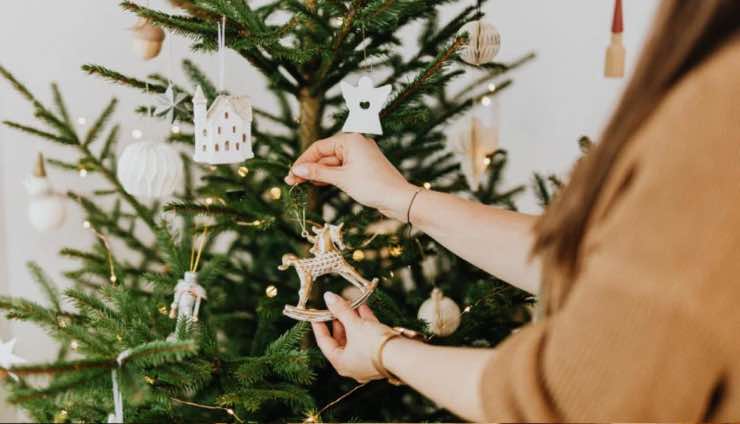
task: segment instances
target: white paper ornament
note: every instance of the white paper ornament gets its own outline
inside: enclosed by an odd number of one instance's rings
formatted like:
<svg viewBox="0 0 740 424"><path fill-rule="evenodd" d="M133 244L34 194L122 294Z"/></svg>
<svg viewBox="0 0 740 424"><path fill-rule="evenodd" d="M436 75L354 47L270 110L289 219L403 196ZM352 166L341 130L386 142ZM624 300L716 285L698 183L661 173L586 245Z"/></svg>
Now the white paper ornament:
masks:
<svg viewBox="0 0 740 424"><path fill-rule="evenodd" d="M486 121L483 117L474 115L464 120L464 124L453 137L448 138L448 147L457 157L460 162L461 170L471 190L477 190L480 186L483 175L489 164L488 156L496 151L498 144L498 127L493 116L488 116Z"/></svg>
<svg viewBox="0 0 740 424"><path fill-rule="evenodd" d="M133 36L133 42L132 46L135 53L143 59L148 60L154 58L160 53L162 44L165 37L164 31L159 27L154 25L146 18L140 17L131 29Z"/></svg>
<svg viewBox="0 0 740 424"><path fill-rule="evenodd" d="M457 304L451 299L444 296L441 290L434 288L430 297L420 306L417 317L427 323L430 331L437 336L444 337L451 335L459 326L461 318L461 311Z"/></svg>
<svg viewBox="0 0 740 424"><path fill-rule="evenodd" d="M53 191L45 170L43 155L39 153L37 163L33 175L28 178L25 182L26 189L30 196L28 211L29 220L33 227L39 231L43 232L59 228L63 224L66 213L66 209L64 199Z"/></svg>
<svg viewBox="0 0 740 424"><path fill-rule="evenodd" d="M162 142L140 141L129 145L125 148L118 161L117 176L127 193L138 197L151 198L165 197L173 194L176 188L181 185L183 177L183 163L177 151L171 146Z"/></svg>
<svg viewBox="0 0 740 424"><path fill-rule="evenodd" d="M157 106L154 112L154 115L160 117L166 117L169 122L173 123L175 120L177 110L181 110L181 103L185 98L184 94L176 92L171 82L164 93L156 96Z"/></svg>
<svg viewBox="0 0 740 424"><path fill-rule="evenodd" d="M16 365L26 363L26 360L17 356L13 354L14 347L16 342L15 337L7 342L0 342L0 368L7 369L11 368ZM14 374L9 372L8 374L17 381L18 377Z"/></svg>
<svg viewBox="0 0 740 424"><path fill-rule="evenodd" d="M459 54L460 58L468 63L476 66L491 62L499 52L501 45L501 37L499 32L492 24L479 20L468 23L461 28L460 34L468 33L468 38L467 43L460 49Z"/></svg>
<svg viewBox="0 0 740 424"><path fill-rule="evenodd" d="M391 91L391 85L386 85L375 88L372 81L367 75L360 78L356 87L342 81L340 85L349 113L342 129L343 132L354 132L358 133L383 135L379 114L385 102Z"/></svg>
<svg viewBox="0 0 740 424"><path fill-rule="evenodd" d="M195 162L211 164L224 164L239 163L254 157L251 136L252 110L249 99L245 96L238 96L218 95L206 113L206 105L207 101L200 86L198 86L193 97L193 107L195 134L195 150L193 158Z"/></svg>
<svg viewBox="0 0 740 424"><path fill-rule="evenodd" d="M170 314L170 318L186 319L190 321L197 322L199 313L200 305L202 300L207 300L207 295L205 290L202 286L198 284L197 277L197 273L193 272L186 272L183 279L181 279L175 287L173 303L171 305Z"/></svg>

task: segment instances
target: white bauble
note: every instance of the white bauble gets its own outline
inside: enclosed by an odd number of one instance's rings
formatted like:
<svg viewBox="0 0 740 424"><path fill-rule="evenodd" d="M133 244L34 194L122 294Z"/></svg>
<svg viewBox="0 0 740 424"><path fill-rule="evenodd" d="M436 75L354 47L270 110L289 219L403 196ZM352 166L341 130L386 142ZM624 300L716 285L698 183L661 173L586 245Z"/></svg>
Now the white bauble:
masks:
<svg viewBox="0 0 740 424"><path fill-rule="evenodd" d="M461 34L468 33L468 42L460 49L459 54L460 58L466 62L473 65L479 65L491 62L499 52L501 45L501 37L499 32L492 24L478 20L468 23L462 27L459 33Z"/></svg>
<svg viewBox="0 0 740 424"><path fill-rule="evenodd" d="M126 147L120 157L118 163L117 177L127 192L135 196L148 198L165 197L171 195L181 183L183 178L183 163L177 151L169 145L161 142L142 141L134 143Z"/></svg>
<svg viewBox="0 0 740 424"><path fill-rule="evenodd" d="M29 219L33 227L39 231L46 231L59 228L63 224L65 216L65 205L64 201L60 196L53 194L36 197L32 198L29 204L28 213Z"/></svg>
<svg viewBox="0 0 740 424"><path fill-rule="evenodd" d="M437 336L441 337L445 337L455 332L460 324L461 316L461 311L457 304L451 299L444 296L441 290L434 288L430 297L420 306L417 317L427 323L430 331Z"/></svg>

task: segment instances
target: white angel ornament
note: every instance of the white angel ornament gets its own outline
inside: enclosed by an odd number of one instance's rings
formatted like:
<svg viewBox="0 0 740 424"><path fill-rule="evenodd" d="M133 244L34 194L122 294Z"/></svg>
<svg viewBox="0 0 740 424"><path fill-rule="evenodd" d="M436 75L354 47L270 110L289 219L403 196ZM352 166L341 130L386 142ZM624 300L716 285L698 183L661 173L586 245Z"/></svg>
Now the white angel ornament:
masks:
<svg viewBox="0 0 740 424"><path fill-rule="evenodd" d="M367 75L360 78L357 87L353 86L343 81L340 84L343 96L349 110L349 113L342 129L343 132L354 132L358 133L382 135L383 133L379 115L384 104L391 91L391 86L390 84L375 88L371 79Z"/></svg>

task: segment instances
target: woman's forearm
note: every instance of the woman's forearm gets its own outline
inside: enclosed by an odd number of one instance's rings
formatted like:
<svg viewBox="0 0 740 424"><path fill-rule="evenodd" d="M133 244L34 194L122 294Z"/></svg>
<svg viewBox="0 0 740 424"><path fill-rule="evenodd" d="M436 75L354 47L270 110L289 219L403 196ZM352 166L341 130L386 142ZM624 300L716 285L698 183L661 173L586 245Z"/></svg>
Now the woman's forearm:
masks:
<svg viewBox="0 0 740 424"><path fill-rule="evenodd" d="M491 349L458 348L434 346L403 338L397 337L388 342L383 351L383 363L385 368L409 385L439 405L466 419L477 422L485 421L481 392L482 376L485 368L495 351Z"/></svg>
<svg viewBox="0 0 740 424"><path fill-rule="evenodd" d="M456 254L474 265L507 282L531 293L538 293L540 277L540 265L536 259L530 259L530 253L534 239L532 230L536 217L531 215L506 210L466 200L454 195L427 190L422 190L417 196L410 211L410 220L413 225L430 236Z"/></svg>

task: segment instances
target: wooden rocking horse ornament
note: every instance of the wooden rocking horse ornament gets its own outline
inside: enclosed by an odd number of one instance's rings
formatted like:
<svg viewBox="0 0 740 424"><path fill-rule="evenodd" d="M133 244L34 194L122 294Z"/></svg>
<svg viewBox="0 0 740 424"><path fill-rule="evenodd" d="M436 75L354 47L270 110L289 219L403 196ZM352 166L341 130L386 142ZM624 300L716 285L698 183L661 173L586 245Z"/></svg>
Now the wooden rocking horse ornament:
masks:
<svg viewBox="0 0 740 424"><path fill-rule="evenodd" d="M351 307L354 309L365 303L377 285L377 277L370 282L357 272L344 258L340 252L345 249L341 233L343 225L331 225L327 223L322 227L312 227L314 235L303 234L314 246L309 250L313 257L301 259L292 254L285 254L282 258L282 265L277 269L286 270L293 265L300 279L299 300L297 305L286 305L282 314L294 319L304 321L329 321L335 318L330 311L308 308L306 306L314 281L321 276L328 274L337 274L362 291L362 295L353 300Z"/></svg>

